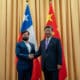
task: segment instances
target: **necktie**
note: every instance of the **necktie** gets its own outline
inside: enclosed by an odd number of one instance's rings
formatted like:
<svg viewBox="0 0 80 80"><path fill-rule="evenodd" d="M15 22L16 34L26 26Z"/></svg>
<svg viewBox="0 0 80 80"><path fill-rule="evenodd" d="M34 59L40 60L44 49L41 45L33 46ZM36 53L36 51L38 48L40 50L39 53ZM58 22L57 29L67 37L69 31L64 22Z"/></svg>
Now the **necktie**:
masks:
<svg viewBox="0 0 80 80"><path fill-rule="evenodd" d="M47 49L49 42L49 40L47 38L45 48Z"/></svg>

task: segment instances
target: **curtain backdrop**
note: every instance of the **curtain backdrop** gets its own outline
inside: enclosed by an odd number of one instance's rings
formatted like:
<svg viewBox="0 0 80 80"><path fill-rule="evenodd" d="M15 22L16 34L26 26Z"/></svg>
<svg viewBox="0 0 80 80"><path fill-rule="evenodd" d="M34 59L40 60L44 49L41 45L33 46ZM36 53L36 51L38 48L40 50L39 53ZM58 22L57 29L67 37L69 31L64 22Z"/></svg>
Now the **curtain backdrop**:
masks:
<svg viewBox="0 0 80 80"><path fill-rule="evenodd" d="M52 2L56 17L57 21L58 27L59 30L61 35L62 41L64 48L66 63L68 75L66 80L80 80L80 0L52 0ZM23 15L25 8L26 0L0 0L0 80L17 80L17 76L15 62L15 46L19 33L21 22L22 24ZM43 38L44 30L43 30L46 23L46 19L48 14L49 6L49 0L29 0L29 3L31 11L33 22L36 34L37 42L39 47L40 40Z"/></svg>

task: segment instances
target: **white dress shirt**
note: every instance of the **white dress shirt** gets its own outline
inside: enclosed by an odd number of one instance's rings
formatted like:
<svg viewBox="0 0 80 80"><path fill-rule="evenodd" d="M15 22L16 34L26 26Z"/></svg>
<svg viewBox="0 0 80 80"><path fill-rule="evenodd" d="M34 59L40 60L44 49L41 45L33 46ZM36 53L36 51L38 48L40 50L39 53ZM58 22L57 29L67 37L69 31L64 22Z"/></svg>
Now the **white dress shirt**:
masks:
<svg viewBox="0 0 80 80"><path fill-rule="evenodd" d="M31 46L29 42L25 42L25 44L28 49L29 53L31 52Z"/></svg>

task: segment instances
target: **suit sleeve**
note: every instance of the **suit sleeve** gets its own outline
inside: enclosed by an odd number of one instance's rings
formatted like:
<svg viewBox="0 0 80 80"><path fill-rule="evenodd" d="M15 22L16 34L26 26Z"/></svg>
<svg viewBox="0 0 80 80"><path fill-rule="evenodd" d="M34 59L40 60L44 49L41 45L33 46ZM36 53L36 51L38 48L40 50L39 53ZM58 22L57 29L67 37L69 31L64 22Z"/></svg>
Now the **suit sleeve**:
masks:
<svg viewBox="0 0 80 80"><path fill-rule="evenodd" d="M62 63L62 49L60 40L57 40L57 48L58 60L58 64L61 65Z"/></svg>
<svg viewBox="0 0 80 80"><path fill-rule="evenodd" d="M25 60L29 59L27 54L23 54L21 53L21 49L19 43L17 43L16 46L16 56L20 59L25 59Z"/></svg>
<svg viewBox="0 0 80 80"><path fill-rule="evenodd" d="M38 51L35 53L35 58L39 57L41 54L41 41L40 44Z"/></svg>

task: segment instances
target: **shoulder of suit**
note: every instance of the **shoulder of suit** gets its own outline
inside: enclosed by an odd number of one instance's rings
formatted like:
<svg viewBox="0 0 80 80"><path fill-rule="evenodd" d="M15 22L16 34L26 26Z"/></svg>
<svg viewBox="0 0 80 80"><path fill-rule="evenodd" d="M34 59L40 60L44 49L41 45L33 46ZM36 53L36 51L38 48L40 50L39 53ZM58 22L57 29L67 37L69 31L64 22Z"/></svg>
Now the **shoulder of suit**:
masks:
<svg viewBox="0 0 80 80"><path fill-rule="evenodd" d="M54 37L52 37L51 40L54 44L55 43L59 42L59 39Z"/></svg>
<svg viewBox="0 0 80 80"><path fill-rule="evenodd" d="M54 41L59 41L59 39L58 38L52 37L51 39ZM44 39L39 42L42 43L46 40Z"/></svg>
<svg viewBox="0 0 80 80"><path fill-rule="evenodd" d="M23 41L19 41L21 42L18 42L15 44L19 45L23 43Z"/></svg>
<svg viewBox="0 0 80 80"><path fill-rule="evenodd" d="M60 40L54 37L51 37L52 40ZM46 40L44 39L39 42L41 43L45 41Z"/></svg>
<svg viewBox="0 0 80 80"><path fill-rule="evenodd" d="M52 37L53 40L60 40L58 38Z"/></svg>

